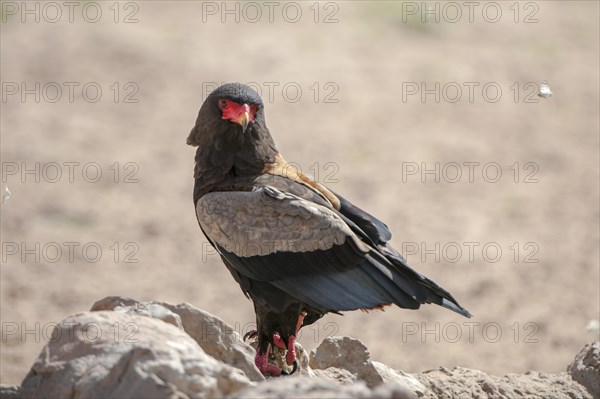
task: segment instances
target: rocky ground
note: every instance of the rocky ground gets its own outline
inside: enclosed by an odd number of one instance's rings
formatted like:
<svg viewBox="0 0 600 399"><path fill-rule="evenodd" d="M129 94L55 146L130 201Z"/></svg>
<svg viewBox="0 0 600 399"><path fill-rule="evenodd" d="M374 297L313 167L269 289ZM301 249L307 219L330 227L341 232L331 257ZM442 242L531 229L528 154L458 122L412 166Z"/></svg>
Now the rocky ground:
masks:
<svg viewBox="0 0 600 399"><path fill-rule="evenodd" d="M0 64L6 99L0 105L2 192L7 185L13 196L0 208L0 240L8 246L0 258L0 384L19 384L46 343L45 335L67 315L86 310L96 299L111 295L192 304L220 317L242 335L254 324L254 309L199 229L192 202L194 149L184 143L212 84L235 81L257 83L263 95L268 126L281 153L310 176L382 219L393 231L392 245L404 254L412 266L450 291L475 317L469 320L433 305L414 312L390 307L385 312L329 314L303 333L299 340L309 352L330 336L354 336L366 345L375 360L413 374L440 366L476 369L495 375L533 370L559 374L586 343L598 340L598 332L586 332L586 326L600 316L599 146L600 70L598 1L478 1L472 23L466 1L319 1L319 23L314 23L316 1L280 2L273 24L264 6L262 21L255 23L214 14L203 22L203 6L255 2L225 1L76 1L74 21L69 23L68 1L2 1L1 5L20 8L59 4L63 19L52 24L52 5L37 23L34 15L6 14L0 25ZM403 18L402 6L459 4L464 18L457 22ZM282 19L283 2L301 6L303 18L295 24ZM83 4L100 5L103 18L95 24L82 18ZM481 18L485 3L502 7L502 19L495 24ZM486 84L500 87L503 95L496 103L483 96ZM554 95L540 99L534 87L547 79ZM420 91L403 100L407 85ZM426 95L436 84L449 90ZM95 102L94 85L100 86L103 96ZM461 88L461 99L453 103L456 85ZM115 23L115 2L120 4L119 23ZM467 83L476 85L471 103ZM54 102L56 85L62 88L62 96ZM70 99L68 82L78 83ZM321 23L332 13L337 23ZM296 84L301 88L301 98L293 97ZM479 164L471 174L466 163ZM496 183L496 165L503 174ZM462 178L455 181L458 164Z"/></svg>
<svg viewBox="0 0 600 399"><path fill-rule="evenodd" d="M216 316L187 304L174 305L163 302L142 302L120 297L107 297L95 303L90 311L69 316L54 328L51 338L37 358L20 386L0 386L0 397L8 399L43 398L220 398L225 397L248 398L453 398L561 398L578 399L600 397L600 342L595 342L586 346L568 367L568 372L553 374L532 371L522 374L508 374L501 377L489 375L481 371L457 367L449 369L443 367L418 373L408 374L371 359L369 351L359 340L348 337L328 337L309 354L298 344L300 370L292 376L265 379L253 364L254 349L243 341L235 330ZM280 354L273 352L272 361L277 364Z"/></svg>

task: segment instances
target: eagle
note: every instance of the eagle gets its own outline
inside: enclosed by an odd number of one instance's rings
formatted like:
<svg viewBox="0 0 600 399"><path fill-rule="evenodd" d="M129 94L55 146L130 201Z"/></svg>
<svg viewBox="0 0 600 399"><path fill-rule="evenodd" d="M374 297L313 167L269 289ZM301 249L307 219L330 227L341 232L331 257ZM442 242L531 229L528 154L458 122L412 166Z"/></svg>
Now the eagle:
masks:
<svg viewBox="0 0 600 399"><path fill-rule="evenodd" d="M255 364L264 375L277 376L293 373L297 368L295 341L300 327L312 324L326 314L346 311L380 309L391 304L408 309L417 309L423 304L436 304L468 317L472 315L457 302L450 293L431 280L411 268L404 257L389 244L392 235L386 224L292 166L279 152L266 124L264 104L259 94L249 86L238 83L227 83L214 90L203 102L194 125L187 139L187 144L196 147L193 198L197 220L202 230L245 295L253 301L257 325L254 335L258 341ZM272 344L285 350L285 362L294 369L290 372L269 363L268 354Z"/></svg>

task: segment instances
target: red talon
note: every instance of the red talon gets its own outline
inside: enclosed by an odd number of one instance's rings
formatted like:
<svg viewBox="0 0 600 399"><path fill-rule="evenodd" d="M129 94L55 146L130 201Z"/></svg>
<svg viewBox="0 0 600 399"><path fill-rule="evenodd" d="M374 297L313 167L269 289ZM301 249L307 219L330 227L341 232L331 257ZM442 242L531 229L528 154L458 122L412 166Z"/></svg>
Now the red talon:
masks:
<svg viewBox="0 0 600 399"><path fill-rule="evenodd" d="M293 365L297 358L296 356L295 345L296 337L292 335L288 339L288 346L286 356L286 362L289 366Z"/></svg>
<svg viewBox="0 0 600 399"><path fill-rule="evenodd" d="M278 332L273 334L273 339L274 343L278 348L282 349L286 349L286 347L285 343Z"/></svg>
<svg viewBox="0 0 600 399"><path fill-rule="evenodd" d="M243 341L246 342L250 339L253 339L257 337L258 333L256 329L251 329L253 330L249 330L243 337Z"/></svg>
<svg viewBox="0 0 600 399"><path fill-rule="evenodd" d="M257 352L255 359L255 364L260 372L266 375L281 376L282 372L277 366L273 365L268 362L268 352L262 353Z"/></svg>

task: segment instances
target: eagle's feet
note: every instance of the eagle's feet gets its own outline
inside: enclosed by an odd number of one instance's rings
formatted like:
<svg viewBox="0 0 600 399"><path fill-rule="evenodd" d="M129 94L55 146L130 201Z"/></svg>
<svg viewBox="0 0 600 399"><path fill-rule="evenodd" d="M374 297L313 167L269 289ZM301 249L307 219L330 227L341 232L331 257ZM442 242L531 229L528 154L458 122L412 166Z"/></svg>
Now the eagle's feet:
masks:
<svg viewBox="0 0 600 399"><path fill-rule="evenodd" d="M297 359L295 348L296 337L292 335L288 338L288 342L287 347L284 341L278 333L273 334L273 341L276 346L281 349L287 350L286 357L286 361L287 365L292 366L295 362L297 367L296 359Z"/></svg>
<svg viewBox="0 0 600 399"><path fill-rule="evenodd" d="M286 364L293 367L291 372L283 370L269 362L268 350L262 354L257 351L255 359L255 363L257 367L264 375L281 376L294 374L298 369L298 364L296 358L295 344L296 336L289 336L287 346L278 332L273 335L273 342L275 346L286 351ZM253 330L244 335L244 341L256 337L257 333Z"/></svg>
<svg viewBox="0 0 600 399"><path fill-rule="evenodd" d="M274 365L269 363L268 352L261 353L257 352L255 359L255 364L260 372L264 375L269 375L276 376L287 375L288 373L282 370L278 367Z"/></svg>
<svg viewBox="0 0 600 399"><path fill-rule="evenodd" d="M296 336L291 334L287 339L287 344L278 332L275 332L272 337L272 342L275 347L286 351L285 356L285 362L288 366L292 366L292 371L290 372L283 370L269 362L269 346L264 353L261 354L257 344L257 353L255 359L255 363L258 369L265 375L279 376L284 375L293 375L298 369L297 355L295 348ZM244 342L258 337L258 333L257 330L250 330L243 337ZM302 311L299 316L296 325L296 334L297 334L303 323L304 319L307 314L306 312Z"/></svg>

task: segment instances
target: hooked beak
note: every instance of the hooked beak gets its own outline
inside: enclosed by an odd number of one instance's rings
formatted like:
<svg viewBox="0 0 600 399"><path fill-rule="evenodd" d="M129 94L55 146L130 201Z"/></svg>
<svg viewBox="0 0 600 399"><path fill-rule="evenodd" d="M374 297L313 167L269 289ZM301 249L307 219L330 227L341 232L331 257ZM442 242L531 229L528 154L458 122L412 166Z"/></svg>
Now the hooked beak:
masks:
<svg viewBox="0 0 600 399"><path fill-rule="evenodd" d="M239 123L242 127L242 131L244 134L248 126L250 120L250 116L248 112L244 112L244 114L240 116L239 120L236 122Z"/></svg>
<svg viewBox="0 0 600 399"><path fill-rule="evenodd" d="M247 104L242 104L240 112L237 118L232 119L232 121L241 125L242 127L242 131L244 134L251 120L250 111L250 106Z"/></svg>

